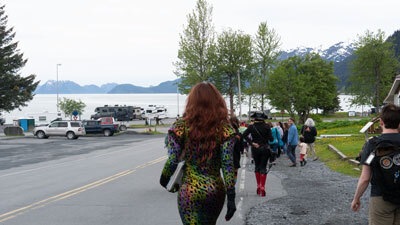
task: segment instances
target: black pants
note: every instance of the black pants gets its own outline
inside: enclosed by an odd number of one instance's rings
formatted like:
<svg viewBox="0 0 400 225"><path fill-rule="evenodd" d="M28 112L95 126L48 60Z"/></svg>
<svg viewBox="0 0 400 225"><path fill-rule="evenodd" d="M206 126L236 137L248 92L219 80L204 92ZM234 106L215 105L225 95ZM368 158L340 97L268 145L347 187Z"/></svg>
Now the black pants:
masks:
<svg viewBox="0 0 400 225"><path fill-rule="evenodd" d="M252 151L255 164L255 172L257 173L266 174L267 168L267 164L268 160L270 157L270 153L264 149L263 149L252 147Z"/></svg>

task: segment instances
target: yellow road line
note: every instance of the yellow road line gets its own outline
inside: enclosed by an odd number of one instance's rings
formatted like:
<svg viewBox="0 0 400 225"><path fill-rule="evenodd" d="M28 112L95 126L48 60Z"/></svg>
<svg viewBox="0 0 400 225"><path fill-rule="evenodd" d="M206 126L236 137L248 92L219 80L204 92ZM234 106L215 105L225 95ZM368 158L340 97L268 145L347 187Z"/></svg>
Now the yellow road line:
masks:
<svg viewBox="0 0 400 225"><path fill-rule="evenodd" d="M165 160L168 156L164 156L146 163L131 170L126 170L117 174L108 177L91 183L75 189L56 195L20 208L0 215L0 223L4 222L8 220L12 219L29 211L43 207L51 203L62 200L83 192L94 188L110 182L130 174L136 171L136 169L143 168L153 165Z"/></svg>

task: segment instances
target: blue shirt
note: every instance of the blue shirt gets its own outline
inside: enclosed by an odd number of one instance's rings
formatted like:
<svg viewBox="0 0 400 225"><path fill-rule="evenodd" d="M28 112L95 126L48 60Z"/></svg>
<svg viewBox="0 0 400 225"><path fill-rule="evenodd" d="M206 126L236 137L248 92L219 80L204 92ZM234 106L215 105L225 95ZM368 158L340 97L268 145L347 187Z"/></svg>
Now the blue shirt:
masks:
<svg viewBox="0 0 400 225"><path fill-rule="evenodd" d="M297 145L298 143L298 134L296 126L293 124L292 124L289 129L288 136L288 145Z"/></svg>

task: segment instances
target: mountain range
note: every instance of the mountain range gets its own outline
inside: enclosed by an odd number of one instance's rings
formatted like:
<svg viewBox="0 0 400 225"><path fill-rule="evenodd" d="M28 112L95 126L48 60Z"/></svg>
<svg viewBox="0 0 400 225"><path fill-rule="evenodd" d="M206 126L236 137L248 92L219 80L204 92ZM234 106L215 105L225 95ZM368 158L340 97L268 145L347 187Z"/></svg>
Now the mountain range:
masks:
<svg viewBox="0 0 400 225"><path fill-rule="evenodd" d="M343 91L348 84L347 80L350 75L349 63L355 58L353 53L356 48L354 40L349 42L339 42L327 48L319 47L311 48L313 47L300 47L293 49L282 51L279 60L283 60L295 55L302 56L308 53L318 53L323 59L334 62L334 74L339 78L338 89ZM132 84L122 84L110 83L99 86L93 85L87 85L83 86L71 81L59 81L59 93L64 94L102 94L106 93L111 94L134 93L176 93L177 89L176 83L181 80L177 79L176 80L163 82L156 86L146 87L136 86ZM35 93L40 94L53 94L57 93L57 88L56 81L50 80L36 89ZM391 41L395 50L396 57L400 58L400 30L395 32L386 41Z"/></svg>
<svg viewBox="0 0 400 225"><path fill-rule="evenodd" d="M143 87L137 86L130 84L126 84L108 83L100 86L92 85L86 85L82 86L72 81L64 80L58 82L58 93L61 94L112 94L135 93L176 93L177 89L176 83L179 82L179 79L176 80L163 82L156 86L147 87ZM38 86L35 92L37 94L57 94L57 81L50 80L42 85Z"/></svg>

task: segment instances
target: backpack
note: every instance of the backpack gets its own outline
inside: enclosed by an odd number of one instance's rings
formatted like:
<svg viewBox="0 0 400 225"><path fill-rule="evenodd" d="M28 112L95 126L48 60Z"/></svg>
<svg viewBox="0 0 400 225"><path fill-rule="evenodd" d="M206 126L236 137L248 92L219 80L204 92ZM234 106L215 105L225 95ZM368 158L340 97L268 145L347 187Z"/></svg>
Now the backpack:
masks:
<svg viewBox="0 0 400 225"><path fill-rule="evenodd" d="M383 199L397 205L400 205L400 147L387 140L381 140L375 137L371 141L374 146L374 151L376 156L372 163L372 165L379 169L377 169L377 180L382 192Z"/></svg>

